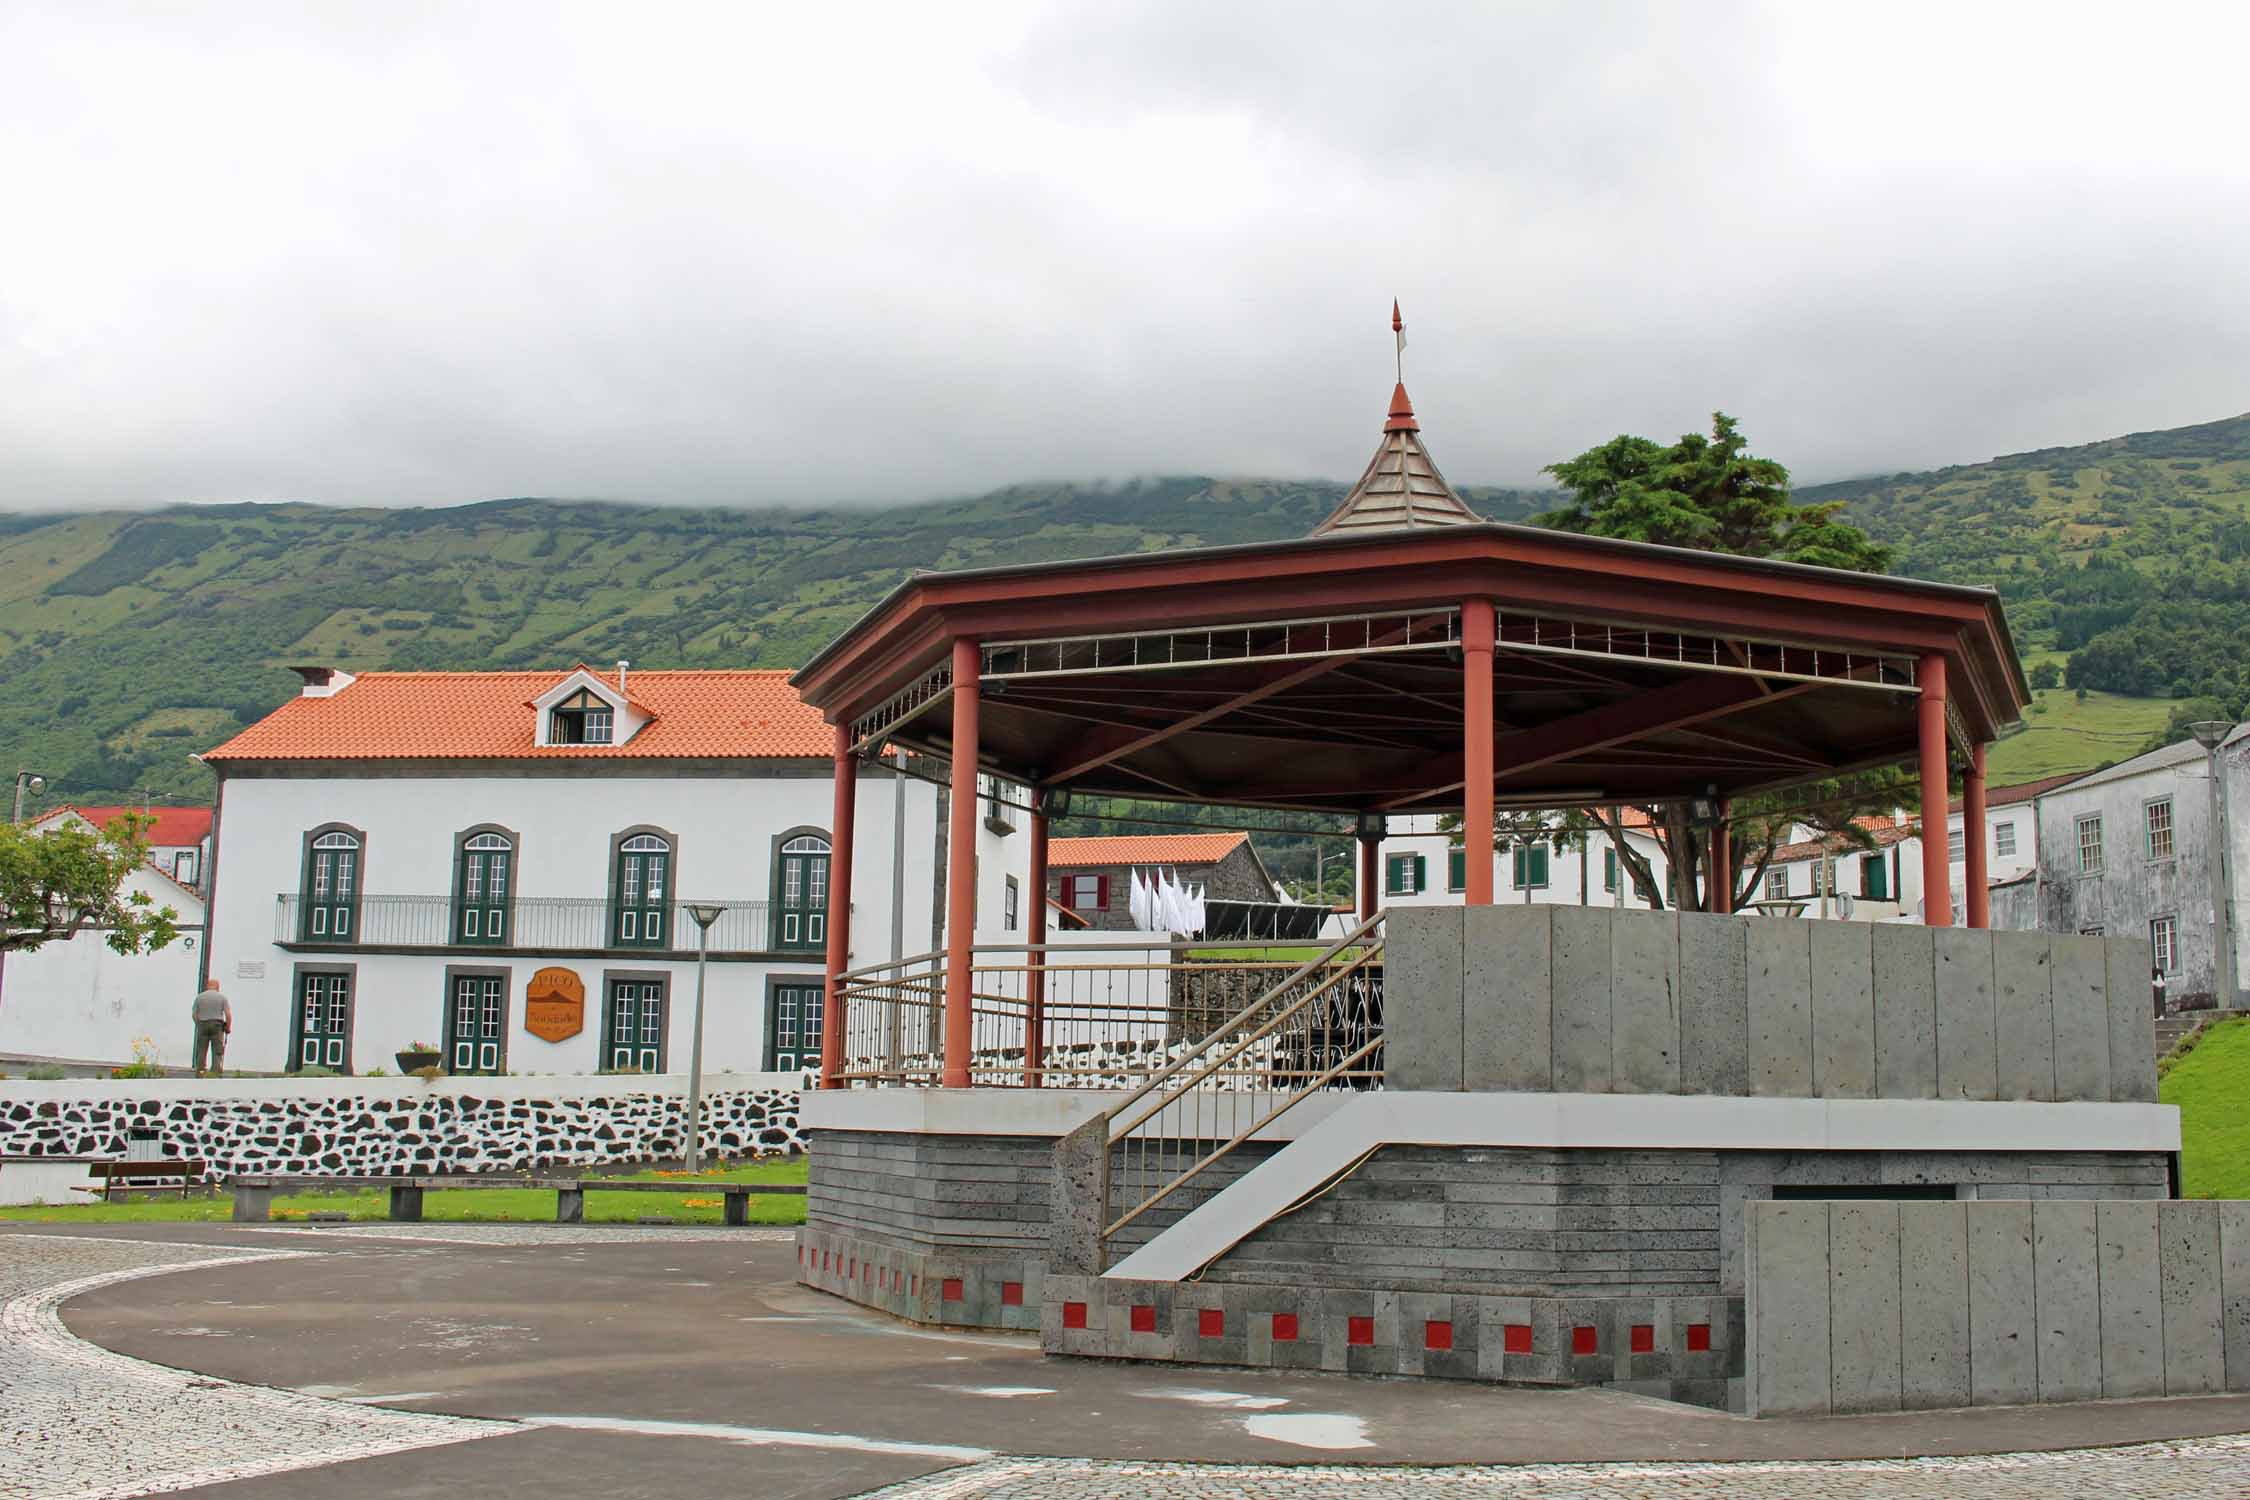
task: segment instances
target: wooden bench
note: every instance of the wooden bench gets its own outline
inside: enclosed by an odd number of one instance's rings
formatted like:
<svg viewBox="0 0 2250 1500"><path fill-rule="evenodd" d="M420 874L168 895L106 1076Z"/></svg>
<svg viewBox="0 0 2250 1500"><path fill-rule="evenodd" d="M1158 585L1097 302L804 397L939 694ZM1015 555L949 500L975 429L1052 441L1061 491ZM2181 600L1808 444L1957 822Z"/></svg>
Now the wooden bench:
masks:
<svg viewBox="0 0 2250 1500"><path fill-rule="evenodd" d="M87 1162L90 1175L99 1181L100 1186L87 1186L84 1191L99 1194L107 1203L121 1190L128 1194L135 1189L153 1192L176 1185L183 1201L191 1187L201 1186L208 1164L201 1160L159 1159L144 1160L112 1160Z"/></svg>
<svg viewBox="0 0 2250 1500"><path fill-rule="evenodd" d="M518 1189L553 1189L557 1194L556 1223L583 1223L585 1194L589 1191L657 1192L678 1195L723 1195L724 1223L739 1227L748 1224L748 1198L754 1195L805 1195L805 1186L686 1181L629 1182L612 1179L544 1179L521 1176L299 1176L245 1175L230 1179L234 1222L268 1222L275 1194L384 1187L389 1191L389 1219L399 1222L420 1222L423 1218L423 1193L434 1190Z"/></svg>
<svg viewBox="0 0 2250 1500"><path fill-rule="evenodd" d="M677 1180L651 1182L596 1178L553 1182L558 1194L556 1223L583 1223L585 1194L590 1191L660 1193L723 1196L723 1222L730 1227L747 1226L749 1199L754 1196L804 1196L807 1188L803 1185L758 1184Z"/></svg>

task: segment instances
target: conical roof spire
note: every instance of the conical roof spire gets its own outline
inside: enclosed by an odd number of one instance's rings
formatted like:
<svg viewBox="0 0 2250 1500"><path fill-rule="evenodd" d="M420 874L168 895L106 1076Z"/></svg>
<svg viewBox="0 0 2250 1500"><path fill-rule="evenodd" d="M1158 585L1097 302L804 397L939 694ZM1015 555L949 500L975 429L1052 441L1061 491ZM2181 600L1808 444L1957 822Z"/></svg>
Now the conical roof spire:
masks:
<svg viewBox="0 0 2250 1500"><path fill-rule="evenodd" d="M1444 480L1419 438L1419 425L1404 385L1401 366L1379 448L1361 478L1337 508L1313 531L1311 535L1481 523L1481 519ZM1392 325L1400 354L1405 346L1402 322L1395 300Z"/></svg>

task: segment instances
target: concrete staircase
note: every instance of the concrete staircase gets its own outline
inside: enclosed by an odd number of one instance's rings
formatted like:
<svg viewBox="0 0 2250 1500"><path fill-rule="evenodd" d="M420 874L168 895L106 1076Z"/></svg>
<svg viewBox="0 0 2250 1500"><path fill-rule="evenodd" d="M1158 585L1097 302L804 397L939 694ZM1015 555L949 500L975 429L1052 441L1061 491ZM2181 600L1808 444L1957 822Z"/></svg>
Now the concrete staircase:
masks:
<svg viewBox="0 0 2250 1500"><path fill-rule="evenodd" d="M2185 1037L2206 1023L2223 1017L2226 1013L2213 1010L2168 1013L2155 1019L2155 1056L2161 1060Z"/></svg>

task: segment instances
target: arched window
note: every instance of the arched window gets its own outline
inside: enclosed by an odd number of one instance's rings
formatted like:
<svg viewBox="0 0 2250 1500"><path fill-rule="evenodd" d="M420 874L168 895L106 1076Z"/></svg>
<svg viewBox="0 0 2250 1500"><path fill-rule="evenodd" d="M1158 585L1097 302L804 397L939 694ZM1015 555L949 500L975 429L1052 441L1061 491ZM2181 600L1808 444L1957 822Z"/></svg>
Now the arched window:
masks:
<svg viewBox="0 0 2250 1500"><path fill-rule="evenodd" d="M826 836L807 832L785 836L777 852L775 948L780 949L819 949L825 947L831 846Z"/></svg>
<svg viewBox="0 0 2250 1500"><path fill-rule="evenodd" d="M454 907L454 942L499 947L508 941L512 906L515 840L504 832L487 830L470 833L460 841Z"/></svg>
<svg viewBox="0 0 2250 1500"><path fill-rule="evenodd" d="M618 947L667 947L671 863L674 851L670 840L654 833L639 833L626 837L618 844L613 889L613 942Z"/></svg>
<svg viewBox="0 0 2250 1500"><path fill-rule="evenodd" d="M334 828L317 832L309 839L305 861L302 935L308 941L347 941L353 936L359 904L359 878L363 836L352 830Z"/></svg>

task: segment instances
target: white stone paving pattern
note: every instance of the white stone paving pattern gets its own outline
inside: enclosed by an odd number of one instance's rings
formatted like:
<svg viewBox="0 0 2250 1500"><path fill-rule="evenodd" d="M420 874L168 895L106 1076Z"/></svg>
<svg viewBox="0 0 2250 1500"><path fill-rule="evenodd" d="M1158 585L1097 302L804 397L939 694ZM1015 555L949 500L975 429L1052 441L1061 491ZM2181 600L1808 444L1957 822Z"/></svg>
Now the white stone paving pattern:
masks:
<svg viewBox="0 0 2250 1500"><path fill-rule="evenodd" d="M866 1493L867 1500L1208 1500L1646 1500L1723 1497L1727 1500L2112 1500L2213 1500L2250 1495L2250 1437L2228 1437L2056 1453L1818 1463L1524 1465L1511 1467L1240 1466L1044 1459L995 1459Z"/></svg>
<svg viewBox="0 0 2250 1500"><path fill-rule="evenodd" d="M19 1500L116 1500L517 1431L511 1424L384 1410L195 1375L100 1349L68 1332L57 1311L66 1299L101 1286L150 1274L297 1256L303 1252L0 1233L0 1497Z"/></svg>

